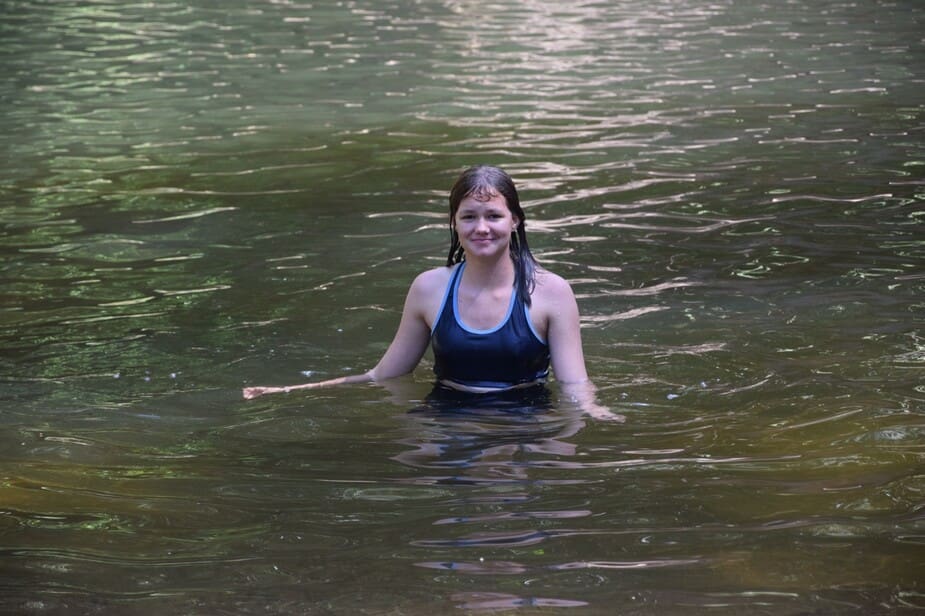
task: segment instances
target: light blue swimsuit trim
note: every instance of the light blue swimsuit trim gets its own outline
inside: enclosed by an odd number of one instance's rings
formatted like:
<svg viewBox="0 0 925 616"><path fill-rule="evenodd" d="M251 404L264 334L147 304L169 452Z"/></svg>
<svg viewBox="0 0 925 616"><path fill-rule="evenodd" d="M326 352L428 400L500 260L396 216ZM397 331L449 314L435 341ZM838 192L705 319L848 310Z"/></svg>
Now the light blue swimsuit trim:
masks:
<svg viewBox="0 0 925 616"><path fill-rule="evenodd" d="M528 306L524 303L524 311L528 325L530 330L538 341L545 345L548 343L542 336L541 337L535 329L530 316L530 310Z"/></svg>
<svg viewBox="0 0 925 616"><path fill-rule="evenodd" d="M451 285L447 284L438 310L436 318L431 328L431 336L435 331L442 316L446 302L451 290ZM454 265L453 271L464 265L464 262ZM452 279L453 273L452 272L451 277Z"/></svg>
<svg viewBox="0 0 925 616"><path fill-rule="evenodd" d="M464 272L465 262L462 262L460 271L453 286L453 293L454 297L453 306L453 311L454 317L459 326L464 330L471 333L483 335L495 332L502 328L509 320L512 313L515 302L515 297L516 293L512 290L510 301L504 318L493 328L481 330L469 327L464 323L460 317L458 309L458 288L461 282Z"/></svg>
<svg viewBox="0 0 925 616"><path fill-rule="evenodd" d="M454 266L454 271L451 275L451 279L455 274L456 278L454 285L447 285L437 313L437 317L431 329L431 335L435 331L452 288L454 298L453 305L453 312L455 320L463 330L476 334L490 334L502 328L510 319L516 300L516 290L512 291L511 298L505 317L494 328L481 330L468 327L460 317L458 310L458 288L460 284L466 263L462 261ZM545 345L546 341L536 330L531 320L529 307L524 303L524 312L530 331L539 342ZM455 271L458 267L459 271L458 276Z"/></svg>

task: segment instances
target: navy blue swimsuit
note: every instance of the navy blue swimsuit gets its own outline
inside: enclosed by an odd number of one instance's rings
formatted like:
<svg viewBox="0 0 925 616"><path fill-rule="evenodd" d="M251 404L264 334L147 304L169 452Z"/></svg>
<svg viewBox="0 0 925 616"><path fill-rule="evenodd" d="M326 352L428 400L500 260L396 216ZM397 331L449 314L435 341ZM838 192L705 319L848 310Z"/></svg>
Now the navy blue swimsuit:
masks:
<svg viewBox="0 0 925 616"><path fill-rule="evenodd" d="M438 379L470 387L503 389L543 381L548 375L550 358L548 345L535 331L530 320L528 308L513 289L507 314L498 326L487 330L478 330L467 327L459 318L458 303L458 289L465 266L463 261L454 270L432 330L431 339L435 362L434 371Z"/></svg>

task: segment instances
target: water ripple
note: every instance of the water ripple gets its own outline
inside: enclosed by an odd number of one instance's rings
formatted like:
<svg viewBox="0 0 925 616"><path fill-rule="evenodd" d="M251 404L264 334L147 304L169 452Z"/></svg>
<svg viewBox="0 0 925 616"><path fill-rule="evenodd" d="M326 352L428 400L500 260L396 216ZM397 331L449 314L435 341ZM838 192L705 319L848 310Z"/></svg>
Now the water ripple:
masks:
<svg viewBox="0 0 925 616"><path fill-rule="evenodd" d="M922 410L922 187L925 182L922 9L911 2L729 3L528 0L474 4L465 0L227 3L25 1L0 19L3 169L0 173L0 383L0 493L5 583L0 612L151 612L407 612L583 607L594 611L650 613L665 605L720 613L869 612L920 607ZM474 162L499 163L517 179L536 256L571 282L582 310L583 348L601 402L628 417L619 427L572 415L534 424L411 414L429 390L429 358L403 391L355 387L242 403L242 383L285 383L366 369L384 352L410 279L424 266L442 264L446 248L446 190L460 169Z"/></svg>

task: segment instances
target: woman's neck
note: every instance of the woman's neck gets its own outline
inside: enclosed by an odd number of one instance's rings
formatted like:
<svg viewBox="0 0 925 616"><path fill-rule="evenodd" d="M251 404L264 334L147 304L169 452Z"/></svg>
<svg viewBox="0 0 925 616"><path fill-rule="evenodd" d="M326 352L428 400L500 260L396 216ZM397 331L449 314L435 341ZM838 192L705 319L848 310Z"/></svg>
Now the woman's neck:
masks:
<svg viewBox="0 0 925 616"><path fill-rule="evenodd" d="M515 271L513 262L508 254L496 259L489 260L479 259L465 259L466 267L464 277L469 284L485 288L509 288L513 286L515 278Z"/></svg>

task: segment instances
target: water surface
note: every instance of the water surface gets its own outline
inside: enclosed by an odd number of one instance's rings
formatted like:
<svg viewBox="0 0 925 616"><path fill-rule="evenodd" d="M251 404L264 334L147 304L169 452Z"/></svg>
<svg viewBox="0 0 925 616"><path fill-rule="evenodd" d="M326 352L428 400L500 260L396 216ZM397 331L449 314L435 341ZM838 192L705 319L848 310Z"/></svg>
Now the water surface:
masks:
<svg viewBox="0 0 925 616"><path fill-rule="evenodd" d="M491 2L456 0L297 2L64 2L6 2L0 25L3 169L0 173L0 611L13 613L424 614L488 610L589 614L872 614L925 608L925 473L923 286L925 11L917 2L877 0L801 2ZM391 340L407 285L420 269L442 264L447 246L445 196L459 170L479 161L504 166L519 183L532 245L542 264L569 279L580 300L586 356L603 404L627 417L623 425L591 421L549 387L549 397L530 406L429 407L430 361L396 383L241 400L242 385L291 383L366 370Z"/></svg>

